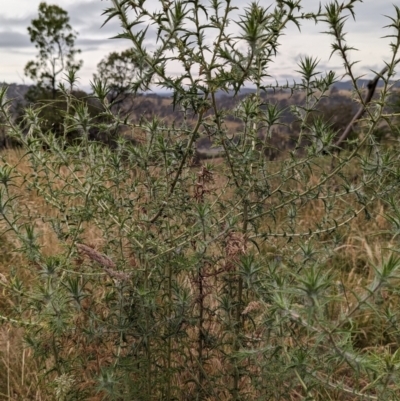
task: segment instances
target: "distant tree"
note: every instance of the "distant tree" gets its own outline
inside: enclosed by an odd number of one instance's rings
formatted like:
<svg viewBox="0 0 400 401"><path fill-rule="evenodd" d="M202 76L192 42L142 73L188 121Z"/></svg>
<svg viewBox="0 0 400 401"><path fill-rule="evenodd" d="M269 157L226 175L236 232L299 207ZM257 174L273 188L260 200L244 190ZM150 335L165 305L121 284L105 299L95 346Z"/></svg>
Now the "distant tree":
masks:
<svg viewBox="0 0 400 401"><path fill-rule="evenodd" d="M113 52L104 58L97 66L98 73L93 75L95 80L107 81L109 89L109 102L115 107L119 108L122 102L130 96L132 92L132 84L137 78L140 69L139 64L136 59L134 53L131 49L120 52Z"/></svg>
<svg viewBox="0 0 400 401"><path fill-rule="evenodd" d="M394 113L398 116L397 117L395 120L397 124L399 120L400 108L400 90L396 88L391 95L389 99L388 112Z"/></svg>
<svg viewBox="0 0 400 401"><path fill-rule="evenodd" d="M309 138L315 138L321 130L330 131L332 136L336 138L344 131L351 121L356 111L356 106L350 101L344 97L337 102L331 101L333 98L332 96L329 101L325 98L318 108L309 113L305 121L301 122L298 120L294 121L291 125L292 132L296 138L303 127L304 133L304 139ZM352 130L349 138L354 139L355 132Z"/></svg>
<svg viewBox="0 0 400 401"><path fill-rule="evenodd" d="M64 71L70 69L78 70L82 65L82 61L75 61L75 55L81 52L79 49L75 49L75 41L77 34L70 25L68 13L57 5L49 5L42 1L39 6L39 11L38 18L32 20L28 30L31 42L34 43L39 52L35 60L29 61L25 67L25 75L35 81L38 87L44 90L51 91L52 98L56 99L57 81L57 77Z"/></svg>

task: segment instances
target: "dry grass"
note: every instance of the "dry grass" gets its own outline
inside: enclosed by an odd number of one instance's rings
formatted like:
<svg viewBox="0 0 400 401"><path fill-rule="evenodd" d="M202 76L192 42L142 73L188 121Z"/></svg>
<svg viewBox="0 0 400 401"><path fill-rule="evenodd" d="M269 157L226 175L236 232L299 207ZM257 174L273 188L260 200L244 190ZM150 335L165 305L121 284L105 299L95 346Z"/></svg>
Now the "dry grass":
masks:
<svg viewBox="0 0 400 401"><path fill-rule="evenodd" d="M29 401L42 401L47 399L43 394L40 387L39 378L39 367L35 359L33 358L32 351L25 347L23 340L23 330L9 323L5 323L0 326L0 399L10 401L24 400Z"/></svg>

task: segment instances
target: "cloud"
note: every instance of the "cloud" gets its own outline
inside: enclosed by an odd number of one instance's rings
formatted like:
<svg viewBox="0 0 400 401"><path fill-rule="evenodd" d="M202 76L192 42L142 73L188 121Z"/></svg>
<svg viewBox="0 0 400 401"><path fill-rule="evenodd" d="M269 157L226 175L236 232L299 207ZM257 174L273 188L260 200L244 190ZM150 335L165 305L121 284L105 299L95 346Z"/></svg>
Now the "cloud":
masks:
<svg viewBox="0 0 400 401"><path fill-rule="evenodd" d="M84 65L81 71L82 81L87 82L95 70L98 62L112 51L122 51L131 45L130 40L110 39L122 31L118 18L111 19L106 25L102 26L107 17L103 13L106 8L111 7L111 0L49 0L49 3L55 2L69 13L71 27L78 32L76 47L83 52L77 57L84 60ZM391 55L388 45L390 39L378 39L392 32L382 27L391 23L383 14L394 16L393 0L378 0L355 4L356 22L350 15L345 24L346 38L349 46L357 47L361 51L349 53L352 61L361 60L355 67L355 73L365 73L372 76L370 69L380 70L384 66L383 61L388 61ZM268 70L275 79L290 78L299 74L294 71L299 69L297 65L300 54L317 57L320 62L317 70L322 72L333 70L340 76L344 71L340 57L335 53L330 59L333 37L320 33L329 29L326 23L315 25L313 21L303 21L300 33L292 23L280 40L281 45L278 50L278 55L273 61ZM5 3L0 18L0 50L2 54L2 74L16 75L14 71L22 71L24 64L36 54L35 46L30 43L27 28L37 15L38 6L41 0L15 0ZM156 28L151 24L146 36L145 46L151 51L156 45ZM238 10L232 16L233 20L244 13L244 7L250 6L250 0L232 0L231 6L237 6ZM319 0L302 0L303 12L317 11ZM146 0L146 6L151 13L161 9L159 0ZM232 22L229 28L229 32L237 33L238 27ZM175 63L168 66L168 72L175 72ZM206 40L212 42L213 33L209 32ZM130 19L135 21L135 14L130 12ZM321 0L322 6L331 0ZM14 5L18 2L18 8Z"/></svg>
<svg viewBox="0 0 400 401"><path fill-rule="evenodd" d="M2 30L4 31L0 31L0 48L8 49L27 48L31 47L32 45L29 38L28 34L22 34L18 32L12 31L6 31Z"/></svg>
<svg viewBox="0 0 400 401"><path fill-rule="evenodd" d="M85 50L88 50L88 48L94 48L98 49L104 45L108 40L107 38L99 38L79 37L76 41L76 47L79 48L85 47Z"/></svg>
<svg viewBox="0 0 400 401"><path fill-rule="evenodd" d="M77 4L73 4L68 7L68 13L70 17L71 25L77 29L84 31L94 32L99 31L104 22L106 18L103 14L104 9L98 1L91 1L89 2L82 2Z"/></svg>
<svg viewBox="0 0 400 401"><path fill-rule="evenodd" d="M34 17L32 14L32 17L28 16L20 18L12 17L5 17L1 15L0 18L0 25L2 29L9 28L14 30L18 30L25 31L28 36L27 30L27 27L30 25L31 21Z"/></svg>
<svg viewBox="0 0 400 401"><path fill-rule="evenodd" d="M119 21L115 20L111 20L113 21L109 21L106 25L102 26L103 21L96 21L88 24L88 23L84 24L79 30L79 32L83 35L96 33L100 34L104 36L111 37L115 36L117 33L121 31Z"/></svg>
<svg viewBox="0 0 400 401"><path fill-rule="evenodd" d="M122 31L118 18L113 18L104 25L107 16L102 15L105 9L110 6L107 2L100 2L97 0L91 0L89 1L82 1L68 5L67 9L70 17L71 26L79 33L76 40L76 47L82 50L82 57L87 53L102 52L104 56L112 51L121 51L131 46L130 41L125 39L111 39ZM151 25L148 30L145 44L148 48L154 46L156 35L156 31Z"/></svg>

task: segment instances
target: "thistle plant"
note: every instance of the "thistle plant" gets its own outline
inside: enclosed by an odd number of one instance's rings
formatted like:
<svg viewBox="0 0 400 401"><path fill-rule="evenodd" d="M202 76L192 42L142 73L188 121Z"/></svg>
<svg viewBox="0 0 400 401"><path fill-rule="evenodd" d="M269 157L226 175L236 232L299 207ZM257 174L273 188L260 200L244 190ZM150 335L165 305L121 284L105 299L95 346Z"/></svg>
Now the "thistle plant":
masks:
<svg viewBox="0 0 400 401"><path fill-rule="evenodd" d="M22 145L18 161L2 154L0 201L1 227L20 258L0 283L9 302L1 320L24 329L25 342L42 368L38 385L50 399L74 400L95 399L120 400L312 400L399 400L399 258L396 244L400 218L397 200L400 166L397 138L393 128L390 144L379 142L374 134L383 121L392 126L386 104L392 93L400 39L400 12L396 6L387 29L392 38L391 57L379 78L384 82L378 94L367 101L357 82L344 27L358 0L341 3L331 1L313 13L303 13L301 0L278 0L270 8L254 3L239 11L229 2L161 1L151 8L145 1L113 0L105 13L105 23L118 18L122 30L116 37L125 39L139 69L131 88L133 93L154 88L171 90L173 106L182 116L172 123L156 116L129 121L114 113L107 101L108 85L100 80L92 82L93 97L102 104L103 123L96 128L107 131L127 124L138 139L134 144L121 136L114 147L90 140L89 129L96 124L82 101L73 97L76 75L70 72L61 88L68 107L63 123L65 136L46 131L36 109L26 109L24 120L17 125L10 116L5 91L0 95L3 124L9 136ZM342 58L346 74L351 78L362 113L351 125L356 134L338 143L339 134L322 118L310 120L338 77L331 71L320 74L315 56L304 56L296 67L302 81L291 87L268 86L269 66L279 52L279 40L290 23L299 27L304 19L312 19L332 35L332 50ZM300 124L291 148L277 142L275 135L285 113L290 113ZM195 164L196 141L207 135L220 150L219 159ZM304 94L304 100L284 111L268 99L274 89ZM233 93L237 100L233 109L222 108L218 92ZM232 136L228 134L228 118L240 120L240 129ZM244 85L254 85L254 94L240 95ZM150 33L156 32L156 47L148 47ZM274 162L265 157L272 148L279 155ZM71 130L80 134L72 143L66 137ZM349 249L361 249L352 260ZM172 64L177 74L169 73Z"/></svg>

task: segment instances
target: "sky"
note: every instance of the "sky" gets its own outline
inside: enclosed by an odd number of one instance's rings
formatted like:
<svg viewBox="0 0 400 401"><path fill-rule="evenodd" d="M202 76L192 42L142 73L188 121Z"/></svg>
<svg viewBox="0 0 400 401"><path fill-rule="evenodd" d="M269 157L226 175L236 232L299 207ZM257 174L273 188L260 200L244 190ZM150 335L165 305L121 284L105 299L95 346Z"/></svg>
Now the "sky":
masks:
<svg viewBox="0 0 400 401"><path fill-rule="evenodd" d="M103 10L110 6L110 0L49 0L48 4L56 4L68 12L71 26L78 32L76 47L82 50L79 57L84 63L79 73L81 88L88 90L90 81L96 71L97 64L108 54L113 51L121 51L130 47L127 39L110 39L121 31L117 18L102 26L105 18L102 14ZM348 45L359 49L351 53L351 61L357 61L355 72L360 75L364 73L367 80L373 76L372 71L382 70L385 61L389 61L391 56L390 39L382 37L394 32L383 27L391 22L384 15L395 16L393 0L365 0L355 4L356 22L349 18L344 28L348 33L346 37ZM27 62L34 59L37 53L34 45L30 42L27 29L32 19L37 17L40 0L0 0L0 71L0 82L13 83L32 83L24 74L24 68ZM307 22L302 25L300 33L293 25L288 28L280 41L279 54L270 68L271 76L281 82L298 78L297 64L302 56L314 56L320 60L319 71L323 72L333 70L340 76L344 73L342 62L336 54L330 58L332 38L322 32L327 30L327 26ZM319 0L303 0L302 4L306 13L318 9ZM239 14L250 1L244 0L232 0L234 5L239 6ZM159 0L146 0L150 7L157 7ZM273 0L259 0L260 4L266 6L274 4ZM176 71L177 65L168 65L170 72ZM329 0L321 0L322 6ZM203 0L204 5L209 1Z"/></svg>

